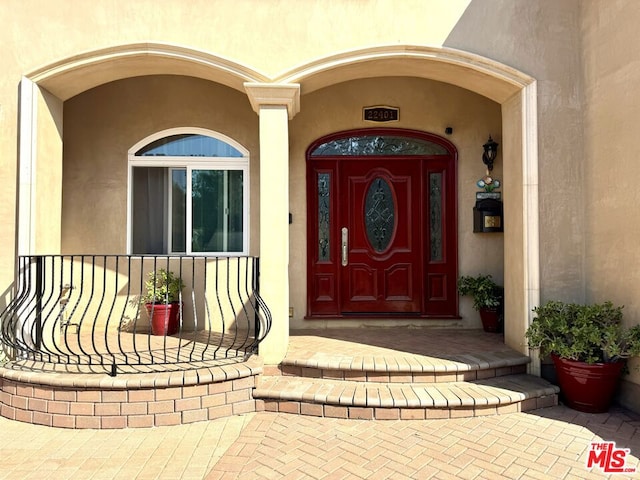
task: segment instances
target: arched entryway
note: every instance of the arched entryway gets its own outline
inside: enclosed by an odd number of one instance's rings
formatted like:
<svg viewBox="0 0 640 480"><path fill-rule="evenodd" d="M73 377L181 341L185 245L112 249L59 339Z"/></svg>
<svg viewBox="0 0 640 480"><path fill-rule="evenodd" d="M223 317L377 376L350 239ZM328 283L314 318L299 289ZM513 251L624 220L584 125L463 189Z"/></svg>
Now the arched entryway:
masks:
<svg viewBox="0 0 640 480"><path fill-rule="evenodd" d="M63 102L76 94L106 82L142 74L180 74L211 80L247 93L252 107L260 116L260 156L261 160L260 197L273 205L275 197L279 207L260 210L261 240L260 256L263 260L264 295L278 320L262 351L271 362L277 362L286 350L288 331L289 292L288 243L290 226L282 213L288 206L288 191L278 186L288 184L289 120L300 110L300 96L322 88L352 79L385 76L391 71L397 76L425 78L457 85L496 101L501 105L503 118L502 153L505 159L504 184L513 186L512 202L505 206L505 258L506 310L505 341L510 346L524 352L528 350L521 339L539 299L538 232L537 94L535 79L508 66L484 57L454 49L408 45L379 46L326 56L304 63L277 77L267 77L250 68L209 54L173 46L146 44L124 45L70 57L24 76L20 94L20 164L17 249L24 254L38 250L57 251L60 247L60 226L46 226L44 220L57 217L60 210ZM42 172L54 188L45 189L35 183L35 172Z"/></svg>
<svg viewBox="0 0 640 480"><path fill-rule="evenodd" d="M308 316L312 318L327 317L343 318L356 317L412 318L419 317L451 318L457 316L456 274L457 270L456 171L457 150L449 141L436 135L413 130L376 128L337 133L317 140L307 149L308 235Z"/></svg>

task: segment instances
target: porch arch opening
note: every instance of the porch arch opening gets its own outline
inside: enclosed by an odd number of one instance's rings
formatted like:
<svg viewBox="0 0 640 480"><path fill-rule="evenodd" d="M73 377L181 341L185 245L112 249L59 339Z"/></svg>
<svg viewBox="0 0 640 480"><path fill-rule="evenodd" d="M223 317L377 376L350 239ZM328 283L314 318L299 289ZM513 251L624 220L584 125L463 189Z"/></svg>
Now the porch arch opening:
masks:
<svg viewBox="0 0 640 480"><path fill-rule="evenodd" d="M535 79L509 66L475 54L447 48L411 45L380 46L331 55L308 62L272 78L246 66L214 55L169 45L144 43L112 47L67 58L30 73L22 79L20 91L20 173L18 243L18 253L27 254L42 251L60 251L60 232L53 226L44 234L44 222L55 218L61 207L55 199L60 197L60 190L52 187L45 193L35 182L35 172L57 184L62 170L62 142L63 102L70 97L107 81L147 74L168 73L205 78L243 91L245 83L300 83L302 94L352 79L387 75L390 70L398 75L428 78L463 87L492 99L501 104L503 117L502 151L505 161L504 184L510 182L514 186L512 203L505 205L505 257L506 311L505 340L508 345L524 353L529 353L523 341L523 334L532 318L532 308L539 303L538 182L537 133L537 92ZM49 164L43 168L44 156ZM115 68L104 69L108 63ZM147 61L137 62L147 56Z"/></svg>
<svg viewBox="0 0 640 480"><path fill-rule="evenodd" d="M524 341L524 333L533 318L532 310L540 302L538 204L537 87L535 78L502 63L468 52L435 46L413 45L394 45L359 49L321 58L284 73L275 80L281 83L294 82L300 83L304 106L304 95L317 90L351 80L393 75L430 79L461 87L500 103L502 114L502 156L504 160L503 184L511 189L510 202L504 205L504 233L505 343L512 348L533 357L529 369L531 373L539 374L539 362L534 353L529 351Z"/></svg>

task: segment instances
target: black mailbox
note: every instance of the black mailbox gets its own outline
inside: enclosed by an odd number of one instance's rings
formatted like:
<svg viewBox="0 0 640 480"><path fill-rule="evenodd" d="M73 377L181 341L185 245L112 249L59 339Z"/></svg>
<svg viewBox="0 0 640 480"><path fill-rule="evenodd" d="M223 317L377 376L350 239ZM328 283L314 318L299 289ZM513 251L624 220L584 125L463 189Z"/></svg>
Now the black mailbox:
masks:
<svg viewBox="0 0 640 480"><path fill-rule="evenodd" d="M503 203L499 200L491 199L476 200L476 204L473 209L474 213L474 232L503 232Z"/></svg>

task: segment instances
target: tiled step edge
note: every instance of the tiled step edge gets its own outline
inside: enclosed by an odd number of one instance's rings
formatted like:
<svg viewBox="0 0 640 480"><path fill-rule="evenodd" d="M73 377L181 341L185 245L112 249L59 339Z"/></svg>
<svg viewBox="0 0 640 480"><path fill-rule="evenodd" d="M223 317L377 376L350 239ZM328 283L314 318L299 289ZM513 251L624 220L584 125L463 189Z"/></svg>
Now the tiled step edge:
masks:
<svg viewBox="0 0 640 480"><path fill-rule="evenodd" d="M539 378L527 375L513 375L472 382L459 382L444 384L397 384L369 383L286 377L262 377L254 392L254 398L258 400L257 408L272 411L341 418L401 419L448 418L497 414L531 410L556 405L558 388Z"/></svg>
<svg viewBox="0 0 640 480"><path fill-rule="evenodd" d="M513 351L497 351L469 354L464 354L434 357L413 355L393 357L391 362L387 356L355 356L328 354L323 354L315 352L296 352L296 356L287 356L280 365L320 369L325 370L345 370L387 372L453 372L506 367L517 365L525 365L530 362L530 358Z"/></svg>
<svg viewBox="0 0 640 480"><path fill-rule="evenodd" d="M399 358L397 363L392 364L379 362L364 362L360 359L356 359L339 363L329 362L290 360L285 359L279 366L264 366L264 375L275 376L292 376L308 378L318 378L364 382L380 382L403 383L418 382L422 383L471 381L516 374L524 374L530 359L524 356L518 357L496 358L491 361L480 361L474 363L472 359L468 359L466 363L447 360L432 364L412 362L403 362Z"/></svg>

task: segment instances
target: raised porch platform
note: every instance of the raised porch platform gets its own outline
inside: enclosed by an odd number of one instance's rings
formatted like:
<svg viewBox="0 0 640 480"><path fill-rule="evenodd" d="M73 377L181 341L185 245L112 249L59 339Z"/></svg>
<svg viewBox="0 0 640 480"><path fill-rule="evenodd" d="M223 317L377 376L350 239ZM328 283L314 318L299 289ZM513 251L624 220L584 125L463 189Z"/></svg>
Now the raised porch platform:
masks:
<svg viewBox="0 0 640 480"><path fill-rule="evenodd" d="M0 368L0 415L14 420L65 428L127 428L182 424L262 410L339 418L366 419L434 419L501 414L556 405L558 388L543 380L526 374L528 358L505 346L501 335L475 331L401 327L292 331L288 353L281 365L263 366L260 358L255 356L207 362L120 367L114 378L106 367L75 366L71 369L33 361L12 362ZM175 351L179 340L192 347L195 339L168 339L151 338L158 352ZM168 348L164 341L177 343Z"/></svg>
<svg viewBox="0 0 640 480"><path fill-rule="evenodd" d="M31 362L16 362L0 367L0 415L13 420L55 427L100 429L149 427L185 424L257 411L253 396L256 377L262 373L262 362L256 355L239 362L234 359L210 362L208 366L182 365L182 370L162 371L162 364L154 371L121 373L114 377L87 368L81 369L75 368L73 373Z"/></svg>
<svg viewBox="0 0 640 480"><path fill-rule="evenodd" d="M255 411L256 403L252 396L256 376L262 373L262 360L257 356L258 346L270 330L271 316L258 291L259 260L252 257L231 257L95 255L20 256L15 297L0 313L0 347L13 359L0 368L0 415L19 421L68 428L110 428L147 427L188 423ZM174 335L152 335L151 320L143 303L163 290L159 281L163 270L170 271L182 279L183 287L176 299L160 296L161 303L177 300L180 306ZM160 317L157 327L171 322Z"/></svg>

